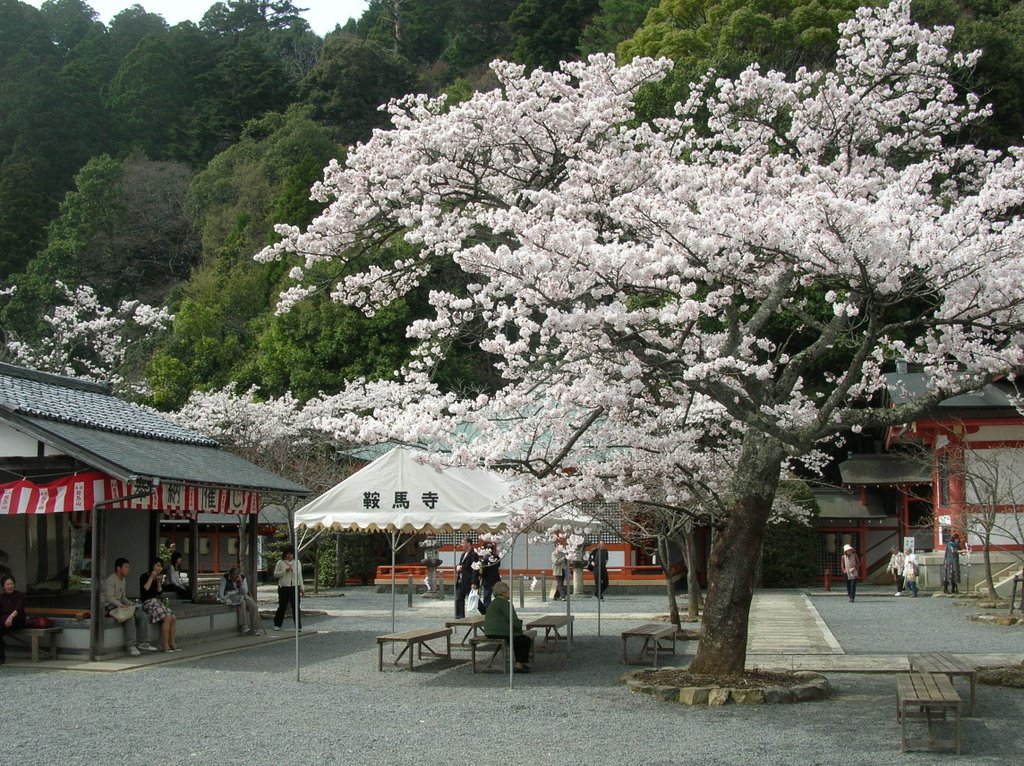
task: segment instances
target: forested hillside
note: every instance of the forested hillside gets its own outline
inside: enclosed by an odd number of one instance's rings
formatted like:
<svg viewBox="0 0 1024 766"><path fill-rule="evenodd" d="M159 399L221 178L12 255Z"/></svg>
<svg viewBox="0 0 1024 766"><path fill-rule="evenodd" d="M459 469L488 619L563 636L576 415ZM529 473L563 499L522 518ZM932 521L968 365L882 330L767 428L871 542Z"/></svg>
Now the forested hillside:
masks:
<svg viewBox="0 0 1024 766"><path fill-rule="evenodd" d="M389 377L410 351L402 330L412 317L426 315L429 288L456 278L450 273L433 273L421 289L369 319L320 295L277 317L273 304L289 281L283 265L257 265L251 256L274 239L273 223L306 224L321 210L309 193L331 159L344 160L345 148L388 124L378 105L409 92L446 93L453 102L496 84L487 65L496 56L544 69L596 52L669 57L677 63L672 76L643 95L645 117L667 113L709 67L733 76L754 60L785 71L828 63L835 52L836 24L863 3L849 0L372 0L364 16L320 39L299 16L300 3L233 0L213 5L200 22L174 25L134 4L103 25L82 0L47 0L39 10L18 0L0 0L0 319L8 358L15 340L32 349L54 341L54 325L43 320L69 299L60 286L91 286L103 307L131 300L168 308L175 318L169 328L125 357L121 374L144 399L161 408L178 408L195 389L216 389L233 382L274 396L290 391L300 399L335 390L353 376ZM1024 4L1007 0L918 0L914 10L925 22L956 24L958 47L985 49L979 66L962 83L999 105L994 118L970 139L997 148L1019 141L1024 129ZM440 372L443 387L488 387L490 371L468 350Z"/></svg>

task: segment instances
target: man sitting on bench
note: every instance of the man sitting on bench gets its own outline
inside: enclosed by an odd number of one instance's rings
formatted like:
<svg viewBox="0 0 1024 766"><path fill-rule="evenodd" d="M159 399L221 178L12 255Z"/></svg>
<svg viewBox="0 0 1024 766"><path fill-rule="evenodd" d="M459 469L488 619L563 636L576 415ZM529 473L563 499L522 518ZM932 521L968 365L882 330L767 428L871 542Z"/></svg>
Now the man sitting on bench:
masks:
<svg viewBox="0 0 1024 766"><path fill-rule="evenodd" d="M148 642L148 628L145 614L141 608L135 607L125 594L126 578L130 571L130 563L127 558L121 557L115 560L115 571L103 580L101 597L107 614L122 623L125 639L125 647L131 656L140 656L141 650L157 651L156 647L151 646ZM132 616L111 615L111 612L122 609L133 608Z"/></svg>
<svg viewBox="0 0 1024 766"><path fill-rule="evenodd" d="M26 616L25 605L25 597L23 593L15 589L15 578L9 574L2 577L2 590L0 590L0 664L5 663L5 648L3 635L7 632L25 627Z"/></svg>
<svg viewBox="0 0 1024 766"><path fill-rule="evenodd" d="M512 627L512 647L515 657L515 673L530 673L527 663L532 649L532 637L523 633L523 622L517 615L509 599L510 591L508 584L499 580L492 588L493 599L484 616L483 633L489 638L501 639L509 643L510 620Z"/></svg>
<svg viewBox="0 0 1024 766"><path fill-rule="evenodd" d="M250 595L246 579L237 567L231 567L228 572L220 579L217 600L221 603L238 607L240 632L251 635L260 635L256 627L260 622L258 606Z"/></svg>

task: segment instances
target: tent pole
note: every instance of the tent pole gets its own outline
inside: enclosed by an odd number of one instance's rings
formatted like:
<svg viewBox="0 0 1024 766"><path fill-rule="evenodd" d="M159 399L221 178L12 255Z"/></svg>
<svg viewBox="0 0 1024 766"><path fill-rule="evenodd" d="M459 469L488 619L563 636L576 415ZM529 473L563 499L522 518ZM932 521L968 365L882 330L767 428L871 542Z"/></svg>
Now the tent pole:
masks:
<svg viewBox="0 0 1024 766"><path fill-rule="evenodd" d="M297 539L294 521L294 503L290 503L287 511L291 545L295 551L296 571L293 580L293 603L294 635L295 681L300 682L299 630L300 620L300 608L299 597L302 565L297 552Z"/></svg>
<svg viewBox="0 0 1024 766"><path fill-rule="evenodd" d="M391 570L392 612L392 633L394 633L396 625L396 575L395 571L396 563L397 541L400 534L399 530L391 532L391 547L392 551L391 564Z"/></svg>
<svg viewBox="0 0 1024 766"><path fill-rule="evenodd" d="M513 613L511 587L513 581L513 572L515 544L518 534L512 538L509 553L509 562L508 571L510 591L509 596L510 607L509 610L509 641L506 653L508 661L509 683L509 689L513 689L514 665L514 656ZM520 589L520 596L522 596L522 589Z"/></svg>

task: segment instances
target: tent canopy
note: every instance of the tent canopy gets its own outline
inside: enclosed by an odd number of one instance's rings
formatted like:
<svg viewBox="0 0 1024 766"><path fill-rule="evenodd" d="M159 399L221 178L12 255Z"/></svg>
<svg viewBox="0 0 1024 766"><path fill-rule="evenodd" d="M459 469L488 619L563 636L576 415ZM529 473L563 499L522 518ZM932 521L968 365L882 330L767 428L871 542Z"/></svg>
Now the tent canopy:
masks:
<svg viewBox="0 0 1024 766"><path fill-rule="evenodd" d="M511 489L511 484L499 474L489 470L452 467L441 469L418 461L415 456L425 454L403 447L395 447L297 511L294 524L299 528L417 533L427 532L498 531L507 524L508 512L501 502Z"/></svg>

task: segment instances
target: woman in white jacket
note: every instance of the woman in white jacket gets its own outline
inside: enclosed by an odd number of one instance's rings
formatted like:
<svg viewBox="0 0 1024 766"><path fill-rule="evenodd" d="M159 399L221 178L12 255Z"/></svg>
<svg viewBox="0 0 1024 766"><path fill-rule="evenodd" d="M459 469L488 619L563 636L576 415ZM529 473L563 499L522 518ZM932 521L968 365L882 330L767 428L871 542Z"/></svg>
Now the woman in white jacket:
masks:
<svg viewBox="0 0 1024 766"><path fill-rule="evenodd" d="M274 576L278 583L278 606L274 618L274 630L281 630L287 610L290 604L296 629L301 631L301 623L299 597L304 595L301 564L295 555L294 547L288 545L284 550L282 558L277 562L274 572Z"/></svg>
<svg viewBox="0 0 1024 766"><path fill-rule="evenodd" d="M890 560L887 569L892 575L896 588L895 596L899 596L903 595L904 587L904 576L905 556L896 546L892 546Z"/></svg>

